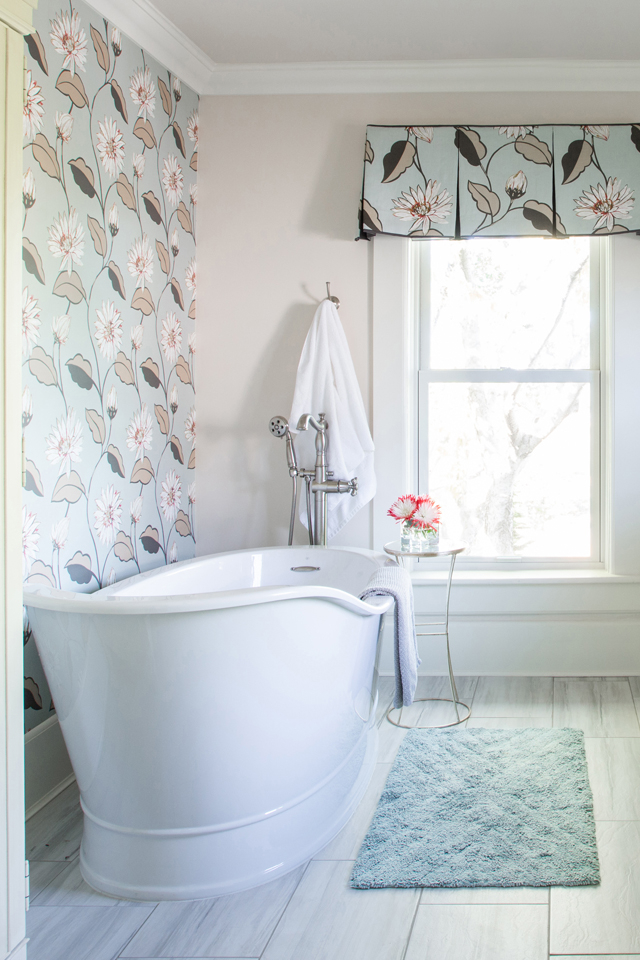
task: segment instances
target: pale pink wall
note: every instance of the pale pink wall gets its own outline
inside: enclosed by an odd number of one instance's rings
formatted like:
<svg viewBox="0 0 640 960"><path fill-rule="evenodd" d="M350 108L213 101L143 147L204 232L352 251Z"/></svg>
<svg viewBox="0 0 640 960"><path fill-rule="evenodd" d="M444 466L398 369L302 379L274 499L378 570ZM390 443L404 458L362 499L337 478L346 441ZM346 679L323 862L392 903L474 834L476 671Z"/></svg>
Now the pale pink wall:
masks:
<svg viewBox="0 0 640 960"><path fill-rule="evenodd" d="M371 242L355 242L366 124L628 122L640 119L640 94L445 94L206 97L201 99L198 242L198 553L286 542L290 489L283 445L268 435L267 422L274 413L289 414L298 359L317 301L323 297L327 278L342 302L341 315L366 404L370 410L371 324ZM369 511L364 508L333 542L365 546L369 545Z"/></svg>

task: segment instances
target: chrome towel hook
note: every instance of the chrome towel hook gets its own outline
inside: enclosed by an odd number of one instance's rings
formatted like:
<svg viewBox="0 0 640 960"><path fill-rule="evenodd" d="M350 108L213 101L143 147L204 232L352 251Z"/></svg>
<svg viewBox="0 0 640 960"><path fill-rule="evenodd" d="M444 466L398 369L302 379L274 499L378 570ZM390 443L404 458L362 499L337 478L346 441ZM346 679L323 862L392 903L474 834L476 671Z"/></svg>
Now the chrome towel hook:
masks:
<svg viewBox="0 0 640 960"><path fill-rule="evenodd" d="M336 308L339 309L340 305L340 299L335 296L331 296L330 286L330 282L328 281L326 282L327 294L327 299L335 304Z"/></svg>

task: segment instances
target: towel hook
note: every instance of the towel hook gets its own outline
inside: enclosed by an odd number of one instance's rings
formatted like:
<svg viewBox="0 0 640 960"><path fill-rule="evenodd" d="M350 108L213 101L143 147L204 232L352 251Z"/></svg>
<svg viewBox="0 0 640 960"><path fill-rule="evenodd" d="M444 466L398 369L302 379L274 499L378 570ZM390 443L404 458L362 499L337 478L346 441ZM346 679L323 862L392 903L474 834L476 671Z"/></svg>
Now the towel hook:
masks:
<svg viewBox="0 0 640 960"><path fill-rule="evenodd" d="M330 286L330 282L328 281L326 282L327 294L327 299L335 304L336 308L339 309L340 305L340 299L335 296L331 296Z"/></svg>

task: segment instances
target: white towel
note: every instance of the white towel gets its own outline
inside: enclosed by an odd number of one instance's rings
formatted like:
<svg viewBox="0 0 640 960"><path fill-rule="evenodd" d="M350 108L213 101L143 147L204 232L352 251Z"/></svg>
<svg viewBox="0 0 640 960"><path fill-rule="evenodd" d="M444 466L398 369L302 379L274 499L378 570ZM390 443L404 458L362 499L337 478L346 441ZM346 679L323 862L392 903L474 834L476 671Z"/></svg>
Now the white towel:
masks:
<svg viewBox="0 0 640 960"><path fill-rule="evenodd" d="M298 368L293 402L289 422L293 432L301 415L310 413L317 419L320 412L324 413L328 423L327 436L327 464L336 479L348 480L358 476L358 494L354 497L348 494L330 494L327 498L327 534L330 539L374 496L376 488L374 468L374 446L368 424L361 394L345 334L334 303L326 299L319 306L304 344ZM305 433L297 433L296 444L299 464L307 469L314 469L316 431L311 428ZM301 501L300 519L306 524L306 503L303 495Z"/></svg>
<svg viewBox="0 0 640 960"><path fill-rule="evenodd" d="M389 565L377 569L372 576L365 590L360 596L363 601L372 596L392 596L395 601L394 630L395 694L394 707L409 706L413 701L417 684L417 668L421 662L418 653L415 624L412 582L409 573L404 569L396 565Z"/></svg>

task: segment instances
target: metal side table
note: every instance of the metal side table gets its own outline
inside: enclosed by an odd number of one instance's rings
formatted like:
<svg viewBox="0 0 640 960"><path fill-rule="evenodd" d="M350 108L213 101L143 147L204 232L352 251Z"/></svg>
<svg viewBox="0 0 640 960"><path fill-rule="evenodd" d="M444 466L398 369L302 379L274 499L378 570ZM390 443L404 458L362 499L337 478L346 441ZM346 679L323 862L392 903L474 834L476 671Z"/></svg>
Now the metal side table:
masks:
<svg viewBox="0 0 640 960"><path fill-rule="evenodd" d="M457 720L447 724L402 724L403 708L390 707L387 713L387 720L397 726L409 729L416 728L422 729L450 727L460 724L469 718L471 711L470 706L459 700L451 661L448 630L450 593L456 557L468 547L464 541L441 541L435 545L418 550L403 549L400 540L385 544L384 549L386 553L396 558L402 567L406 558L450 557L449 571L446 586L446 595L444 621L416 619L415 624L416 628L433 627L443 626L443 630L424 632L416 629L416 636L445 636L451 698L419 698L413 702L453 702ZM396 720L391 715L396 710L400 711ZM461 715L460 707L465 708Z"/></svg>

